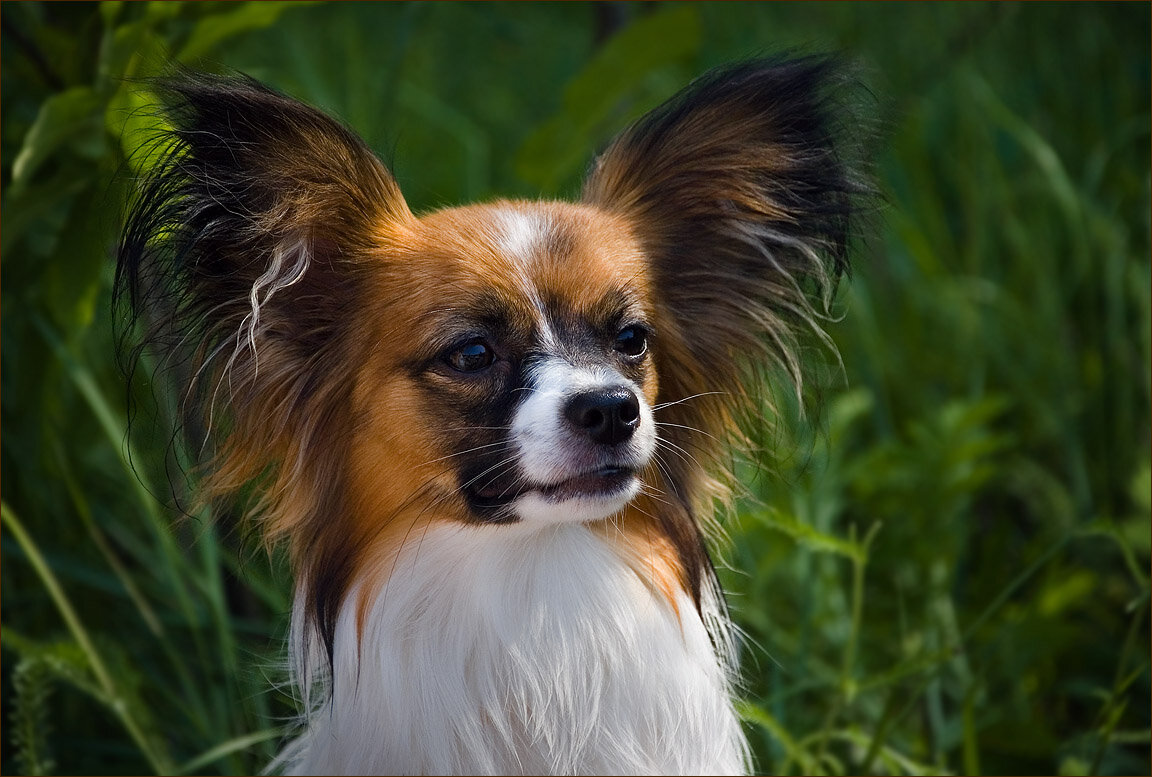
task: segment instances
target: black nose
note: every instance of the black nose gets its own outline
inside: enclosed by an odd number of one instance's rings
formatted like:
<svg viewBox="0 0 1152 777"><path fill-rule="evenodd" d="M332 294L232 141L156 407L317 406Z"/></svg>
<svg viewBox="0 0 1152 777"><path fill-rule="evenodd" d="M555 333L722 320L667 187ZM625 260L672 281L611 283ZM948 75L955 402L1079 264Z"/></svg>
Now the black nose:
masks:
<svg viewBox="0 0 1152 777"><path fill-rule="evenodd" d="M616 444L628 440L640 423L640 412L639 401L635 394L626 387L621 386L584 392L570 398L564 409L565 417L576 430L589 436L593 441L603 444Z"/></svg>

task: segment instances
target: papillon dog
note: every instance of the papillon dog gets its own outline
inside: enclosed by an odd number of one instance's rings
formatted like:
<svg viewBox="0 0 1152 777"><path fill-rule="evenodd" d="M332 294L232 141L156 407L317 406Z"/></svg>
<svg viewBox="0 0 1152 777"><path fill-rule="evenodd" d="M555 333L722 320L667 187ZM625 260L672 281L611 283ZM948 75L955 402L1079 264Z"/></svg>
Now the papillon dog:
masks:
<svg viewBox="0 0 1152 777"><path fill-rule="evenodd" d="M414 215L385 164L346 126L247 77L177 74L156 84L164 106L163 142L132 201L119 251L116 289L158 360L185 380L185 407L204 429L202 491L209 501L238 504L269 541L286 540L296 580L290 639L292 681L306 712L274 767L293 773L526 774L736 774L752 768L734 699L736 659L731 629L703 529L730 490L731 452L745 441L744 422L766 413L757 388L773 372L798 385L800 334L821 327L836 282L846 268L848 233L860 187L841 149L840 69L830 57L744 61L710 72L627 128L594 160L575 202L500 200Z"/></svg>

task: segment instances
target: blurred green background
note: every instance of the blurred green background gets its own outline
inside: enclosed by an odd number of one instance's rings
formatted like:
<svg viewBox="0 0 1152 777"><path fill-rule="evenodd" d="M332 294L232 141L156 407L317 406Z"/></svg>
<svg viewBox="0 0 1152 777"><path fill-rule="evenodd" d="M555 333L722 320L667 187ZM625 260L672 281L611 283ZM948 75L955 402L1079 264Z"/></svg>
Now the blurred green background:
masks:
<svg viewBox="0 0 1152 777"><path fill-rule="evenodd" d="M841 50L860 64L878 139L875 176L886 198L831 329L844 365L814 346L823 412L801 418L794 408L764 441L764 458L743 464L748 491L718 548L735 617L746 634L744 712L760 771L787 773L1150 773L1150 313L1149 4L538 4L6 3L2 4L2 201L3 763L4 773L257 772L274 752L293 705L277 684L289 594L285 565L202 518L179 520L170 505L189 480L164 464L166 388L134 383L142 410L127 438L128 390L115 365L109 294L114 239L135 164L126 158L147 134L148 93L124 79L150 75L165 58L240 69L344 118L391 164L413 208L423 209L500 195L573 196L589 158L622 126L712 65L759 52Z"/></svg>

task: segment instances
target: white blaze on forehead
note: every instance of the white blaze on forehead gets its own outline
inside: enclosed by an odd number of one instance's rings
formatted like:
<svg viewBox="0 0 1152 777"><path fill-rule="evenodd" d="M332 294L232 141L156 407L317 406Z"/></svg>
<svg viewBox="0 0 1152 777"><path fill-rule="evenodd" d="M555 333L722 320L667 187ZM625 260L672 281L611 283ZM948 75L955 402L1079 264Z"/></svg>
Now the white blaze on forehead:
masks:
<svg viewBox="0 0 1152 777"><path fill-rule="evenodd" d="M498 211L500 229L497 236L499 248L503 254L524 266L530 265L535 259L552 230L551 219L543 212L505 208Z"/></svg>
<svg viewBox="0 0 1152 777"><path fill-rule="evenodd" d="M526 296L530 299L536 311L541 341L549 349L555 348L555 338L538 289L530 271L543 251L554 227L551 218L541 211L523 210L507 207L497 211L498 228L496 234L497 245L503 256L509 259L517 268L517 280Z"/></svg>

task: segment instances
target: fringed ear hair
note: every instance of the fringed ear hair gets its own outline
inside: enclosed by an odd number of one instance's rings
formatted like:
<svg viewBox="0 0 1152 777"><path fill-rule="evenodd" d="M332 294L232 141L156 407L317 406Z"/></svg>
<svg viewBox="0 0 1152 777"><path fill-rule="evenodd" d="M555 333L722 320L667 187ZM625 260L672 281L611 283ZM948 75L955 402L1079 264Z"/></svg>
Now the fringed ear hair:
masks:
<svg viewBox="0 0 1152 777"><path fill-rule="evenodd" d="M767 361L782 366L800 391L801 375L796 339L802 329L820 330L838 278L846 270L849 227L858 195L867 192L849 170L836 139L843 108L835 97L842 80L834 61L822 56L788 61L757 60L726 67L707 74L621 134L596 162L584 188L585 201L628 216L647 251L663 311L654 352L661 381L661 403L674 403L661 410L662 434L682 449L714 458L736 437L739 419L760 412L752 391L756 366ZM683 464L674 479L691 479L694 468Z"/></svg>
<svg viewBox="0 0 1152 777"><path fill-rule="evenodd" d="M357 345L355 310L365 274L377 258L380 235L412 218L392 176L356 134L317 111L246 78L182 74L155 83L169 128L160 134L158 160L139 185L123 234L116 277L117 300L127 303L127 326L143 323L145 344L157 350L161 365L183 364L192 384L186 400L202 413L212 441L207 496L232 498L252 479L266 479L266 495L258 506L267 536L292 535L293 545L307 544L326 510L316 500L333 493L339 475L340 407L352 383L337 377L357 362L346 353ZM197 450L205 441L188 441Z"/></svg>
<svg viewBox="0 0 1152 777"><path fill-rule="evenodd" d="M354 367L364 361L354 352L368 340L356 330L365 277L380 263L381 241L413 219L392 176L357 135L323 114L247 78L182 74L156 83L170 128L160 133L158 161L139 186L123 233L116 278L117 299L127 302L127 327L143 323L144 346L155 350L162 366L180 364L188 384L185 413L204 422L211 445L202 491L208 500L234 502L254 479L260 481L260 501L248 506L268 540L287 536L299 579L311 588L308 631L314 626L329 654L349 555L338 548L316 549L321 536L342 536L331 524L346 519L342 482ZM205 440L188 440L195 451Z"/></svg>

